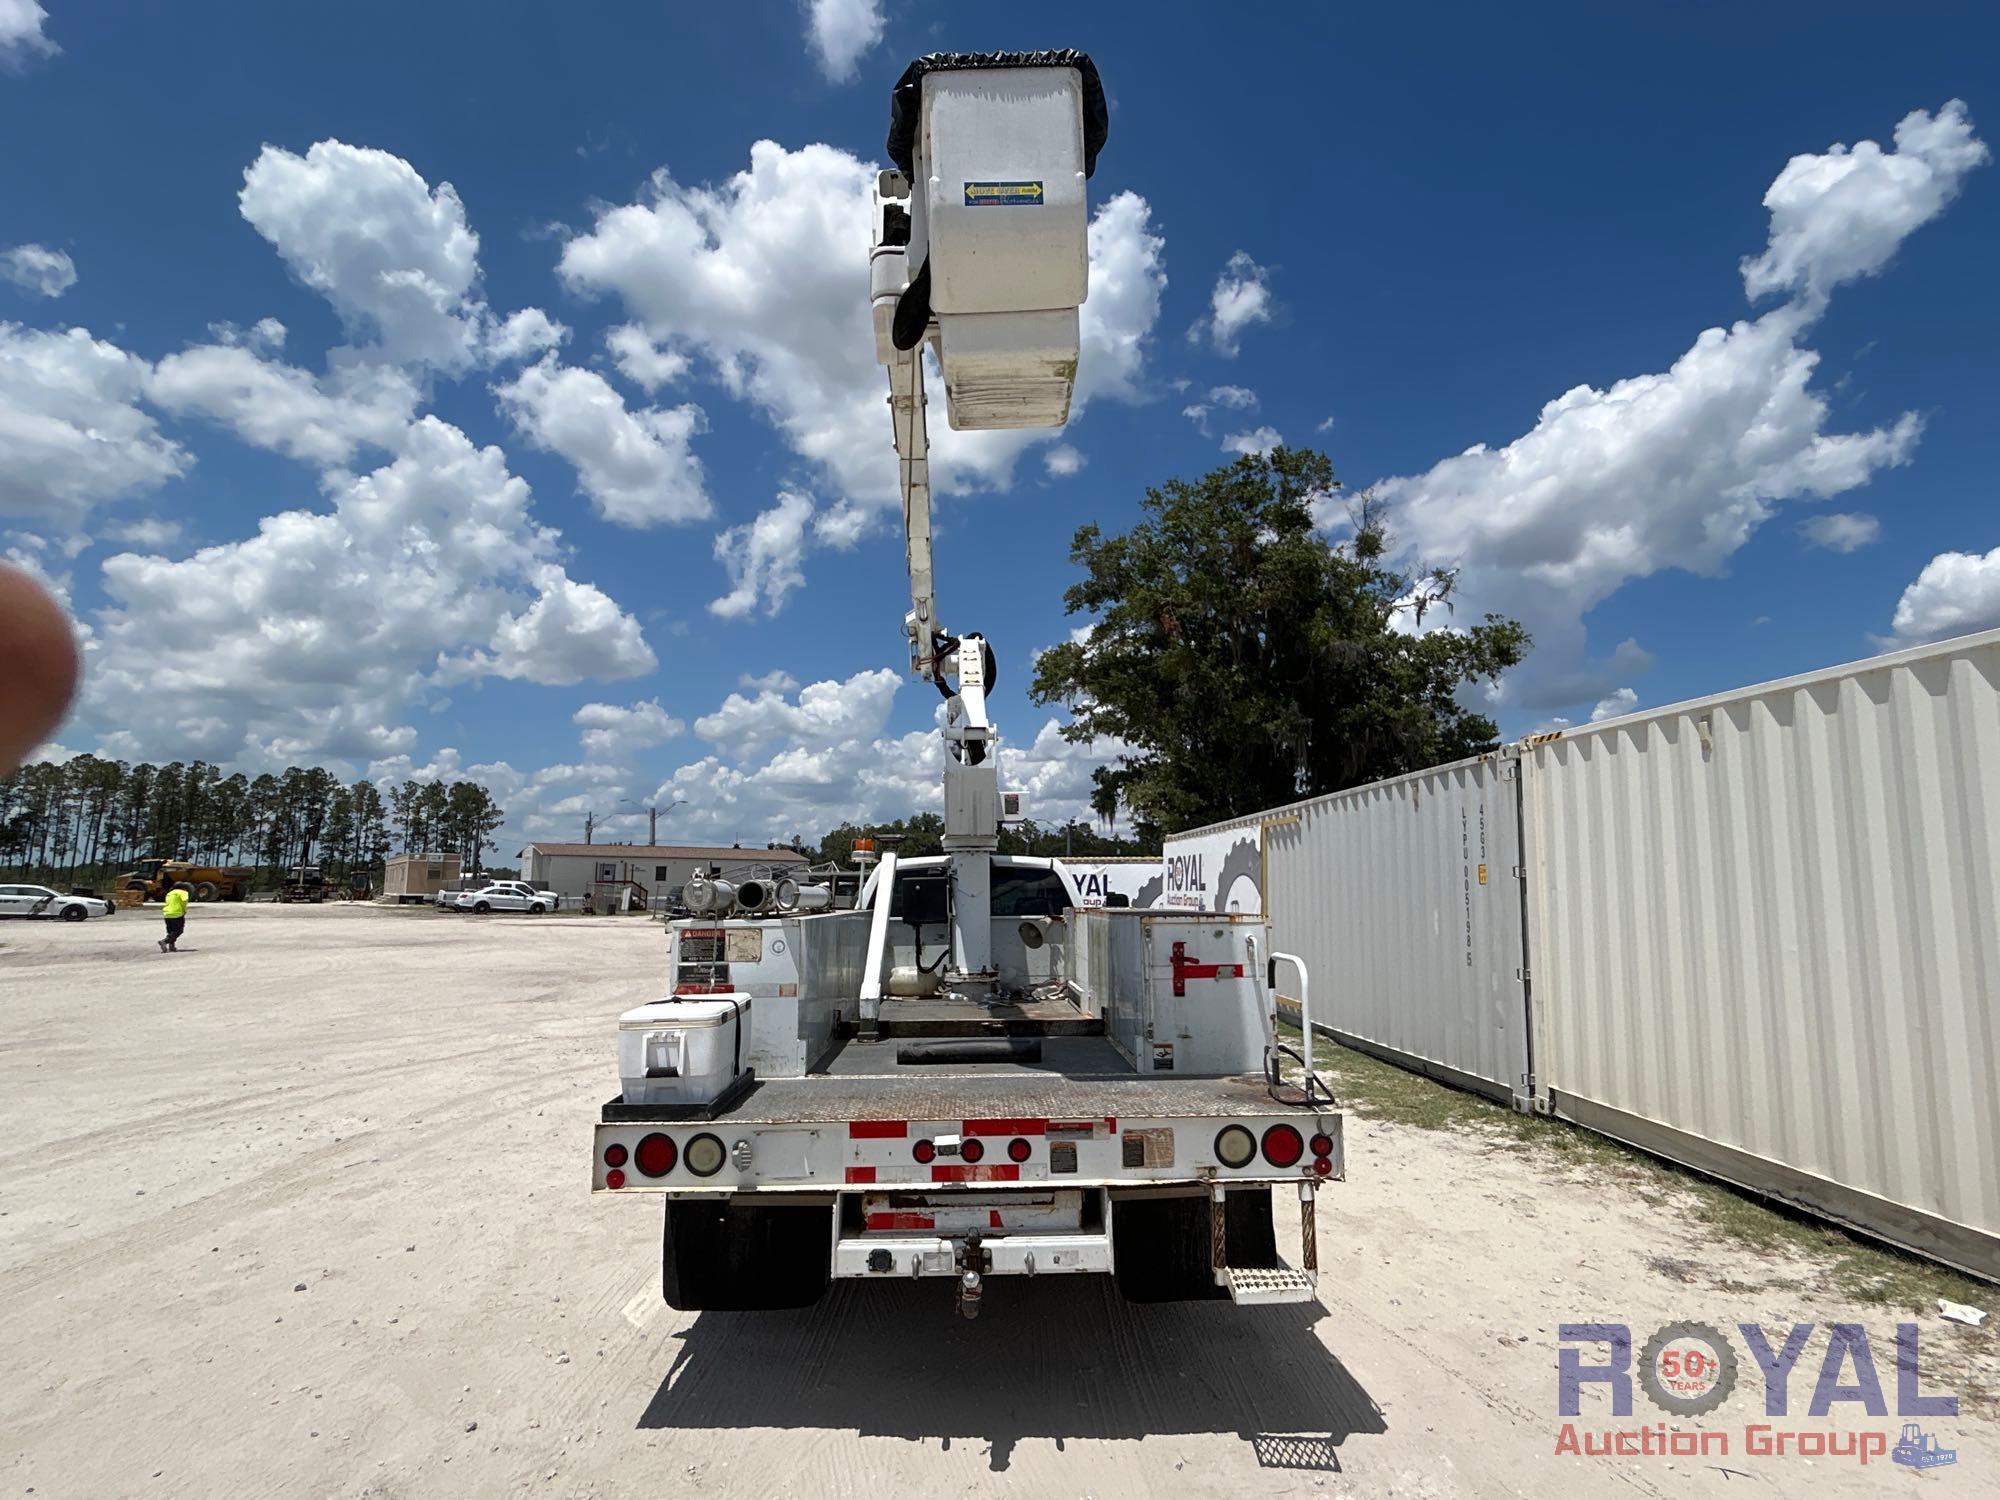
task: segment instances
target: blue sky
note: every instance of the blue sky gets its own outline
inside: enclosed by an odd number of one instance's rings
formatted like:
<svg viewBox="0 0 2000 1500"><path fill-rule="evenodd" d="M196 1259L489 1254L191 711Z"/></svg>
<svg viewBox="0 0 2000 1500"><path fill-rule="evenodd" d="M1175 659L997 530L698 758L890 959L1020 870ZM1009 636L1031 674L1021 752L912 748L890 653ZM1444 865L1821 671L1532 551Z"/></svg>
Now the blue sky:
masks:
<svg viewBox="0 0 2000 1500"><path fill-rule="evenodd" d="M845 813L891 816L934 802L933 693L899 669L905 592L880 374L866 345L864 193L901 65L922 51L1068 44L1098 59L1113 111L1098 175L1081 412L1067 431L940 446L943 619L996 641L1009 775L1047 816L1081 809L1093 754L1061 743L1023 693L1034 651L1063 637L1068 535L1081 521L1128 525L1144 487L1276 438L1325 447L1350 487L1378 484L1411 556L1460 566L1466 607L1519 614L1540 644L1492 705L1506 733L1678 699L2000 623L2000 533L1992 500L2000 390L2000 181L1982 144L2000 98L2000 23L1969 7L1448 7L1426 14L1318 6L1250 27L1226 7L884 4L160 6L0 1L0 548L61 585L86 632L89 686L60 746L245 767L318 760L381 776L478 773L511 809L510 833L579 836L586 809L643 831L632 801L687 799L661 826L684 837L815 836Z"/></svg>

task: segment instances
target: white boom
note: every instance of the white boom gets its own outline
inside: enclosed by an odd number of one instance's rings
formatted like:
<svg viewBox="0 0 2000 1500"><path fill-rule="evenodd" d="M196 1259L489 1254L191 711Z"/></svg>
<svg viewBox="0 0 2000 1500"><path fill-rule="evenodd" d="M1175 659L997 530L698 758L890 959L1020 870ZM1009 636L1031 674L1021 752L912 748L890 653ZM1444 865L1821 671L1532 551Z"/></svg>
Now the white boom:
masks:
<svg viewBox="0 0 2000 1500"><path fill-rule="evenodd" d="M1067 421L1079 350L1078 309L1087 294L1086 180L1095 151L1085 113L1102 100L1093 69L1074 54L1035 54L1001 59L927 58L899 85L889 141L900 166L880 173L874 194L870 281L877 358L887 367L912 600L905 624L912 670L946 697L945 847L952 857L951 895L953 950L944 978L956 990L976 995L994 984L989 905L992 853L997 849L1001 804L994 754L998 738L985 701L994 679L994 655L979 633L951 636L940 620L933 563L925 355L932 350L943 377L951 426L959 430L1059 426ZM885 880L877 900L893 895Z"/></svg>

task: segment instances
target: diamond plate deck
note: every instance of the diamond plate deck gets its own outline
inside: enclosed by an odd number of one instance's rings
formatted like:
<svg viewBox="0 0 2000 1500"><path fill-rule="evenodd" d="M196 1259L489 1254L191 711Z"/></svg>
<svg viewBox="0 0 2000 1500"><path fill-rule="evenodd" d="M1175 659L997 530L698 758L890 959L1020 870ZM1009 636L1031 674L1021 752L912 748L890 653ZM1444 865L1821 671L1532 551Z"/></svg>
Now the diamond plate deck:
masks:
<svg viewBox="0 0 2000 1500"><path fill-rule="evenodd" d="M929 1068L888 1071L878 1075L841 1072L794 1079L761 1080L724 1119L745 1124L790 1124L868 1120L942 1121L989 1118L1220 1118L1294 1113L1304 1107L1297 1090L1286 1085L1273 1089L1257 1075L1209 1078L1064 1073L1020 1068L979 1072Z"/></svg>

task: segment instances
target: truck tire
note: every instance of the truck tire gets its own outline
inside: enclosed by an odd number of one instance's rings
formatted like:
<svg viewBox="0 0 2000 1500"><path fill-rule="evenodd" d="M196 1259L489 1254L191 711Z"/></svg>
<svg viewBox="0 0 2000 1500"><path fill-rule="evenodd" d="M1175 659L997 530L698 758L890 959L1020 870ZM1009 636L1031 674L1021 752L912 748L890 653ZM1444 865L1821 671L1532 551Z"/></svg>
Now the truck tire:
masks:
<svg viewBox="0 0 2000 1500"><path fill-rule="evenodd" d="M757 1311L804 1308L818 1301L826 1289L830 1271L831 1207L807 1205L761 1206L708 1201L676 1202L670 1197L665 1204L661 1292L667 1304L682 1311Z"/></svg>
<svg viewBox="0 0 2000 1500"><path fill-rule="evenodd" d="M218 899L219 889L213 882L203 881L195 885L192 895L196 901L205 903L212 902Z"/></svg>
<svg viewBox="0 0 2000 1500"><path fill-rule="evenodd" d="M1228 1297L1227 1289L1215 1284L1212 1268L1208 1206L1204 1196L1126 1199L1114 1203L1115 1274L1120 1292L1130 1302L1211 1300ZM1278 1262L1268 1186L1230 1190L1225 1200L1228 1265L1240 1268L1277 1266Z"/></svg>

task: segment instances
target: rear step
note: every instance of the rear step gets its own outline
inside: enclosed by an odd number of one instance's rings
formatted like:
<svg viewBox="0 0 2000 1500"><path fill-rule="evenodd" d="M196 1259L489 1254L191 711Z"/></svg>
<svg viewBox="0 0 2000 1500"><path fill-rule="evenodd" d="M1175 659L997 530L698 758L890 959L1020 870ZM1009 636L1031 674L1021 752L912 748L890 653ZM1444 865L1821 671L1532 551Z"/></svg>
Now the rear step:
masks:
<svg viewBox="0 0 2000 1500"><path fill-rule="evenodd" d="M1313 1279L1305 1272L1282 1266L1273 1268L1224 1268L1222 1275L1232 1301L1239 1305L1253 1305L1310 1302L1315 1294Z"/></svg>

